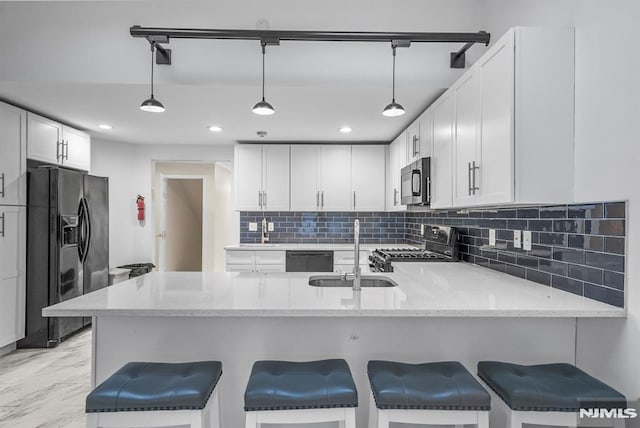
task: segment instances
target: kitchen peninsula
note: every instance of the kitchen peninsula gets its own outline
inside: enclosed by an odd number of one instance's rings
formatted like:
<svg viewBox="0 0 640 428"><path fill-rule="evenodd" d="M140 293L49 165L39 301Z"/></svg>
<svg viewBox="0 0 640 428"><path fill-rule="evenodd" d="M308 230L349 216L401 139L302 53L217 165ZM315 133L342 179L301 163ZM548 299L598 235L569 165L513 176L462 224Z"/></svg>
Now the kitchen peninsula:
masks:
<svg viewBox="0 0 640 428"><path fill-rule="evenodd" d="M224 373L220 383L223 427L243 426L243 393L252 363L258 359L310 360L334 357L345 358L349 363L359 390L358 428L365 427L368 401L365 363L370 359L390 359L409 362L447 360L458 360L472 370L479 359L495 359L523 363L576 361L576 318L625 317L625 310L589 299L471 265L456 263L399 263L395 272L382 274L397 283L396 287L363 289L357 293L346 287L313 287L308 284L310 273L152 273L44 309L43 314L51 317L93 316L92 384L99 384L127 361L195 361L208 359L222 361Z"/></svg>

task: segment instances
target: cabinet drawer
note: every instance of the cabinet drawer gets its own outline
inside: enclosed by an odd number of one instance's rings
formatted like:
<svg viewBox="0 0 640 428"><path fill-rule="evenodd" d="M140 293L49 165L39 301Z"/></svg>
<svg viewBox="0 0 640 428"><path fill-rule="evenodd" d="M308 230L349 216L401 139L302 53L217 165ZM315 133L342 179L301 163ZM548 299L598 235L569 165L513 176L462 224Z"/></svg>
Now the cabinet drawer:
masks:
<svg viewBox="0 0 640 428"><path fill-rule="evenodd" d="M337 251L334 251L334 265L349 265L353 266L354 262L354 251L350 250L341 250ZM369 251L361 250L360 253L360 264L367 264L368 262Z"/></svg>
<svg viewBox="0 0 640 428"><path fill-rule="evenodd" d="M264 251L255 251L255 265L285 265L285 251L273 251L268 250Z"/></svg>
<svg viewBox="0 0 640 428"><path fill-rule="evenodd" d="M243 251L227 250L226 255L226 264L229 265L251 265L251 266L255 265L255 251Z"/></svg>

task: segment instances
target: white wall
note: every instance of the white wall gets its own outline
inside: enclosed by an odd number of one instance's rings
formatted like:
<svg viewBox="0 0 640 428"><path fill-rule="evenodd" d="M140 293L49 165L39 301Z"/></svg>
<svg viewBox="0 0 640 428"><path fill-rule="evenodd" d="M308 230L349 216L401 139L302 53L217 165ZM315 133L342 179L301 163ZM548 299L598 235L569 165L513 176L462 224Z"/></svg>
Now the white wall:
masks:
<svg viewBox="0 0 640 428"><path fill-rule="evenodd" d="M640 266L634 262L640 255L640 182L639 178L640 150L638 127L638 116L640 112L640 81L637 77L640 66L640 58L635 49L637 29L640 21L640 2L632 0L595 1L573 0L490 0L485 3L484 22L495 40L508 28L516 25L575 26L576 35L575 68L576 72L575 171L575 201L628 200L627 246L626 268L627 272L626 297L629 317L624 321L580 320L578 327L578 366L622 391L631 400L638 400L640 393ZM640 421L636 420L626 426L640 426Z"/></svg>
<svg viewBox="0 0 640 428"><path fill-rule="evenodd" d="M109 177L110 210L110 265L115 266L128 263L151 262L155 259L153 228L153 210L151 200L153 175L152 166L154 160L175 161L194 161L203 162L224 161L233 162L233 145L220 146L188 145L133 145L92 139L92 174ZM146 219L144 223L138 222L135 202L138 193L146 198ZM232 224L234 228L232 236L239 236L237 228L240 221L234 212Z"/></svg>

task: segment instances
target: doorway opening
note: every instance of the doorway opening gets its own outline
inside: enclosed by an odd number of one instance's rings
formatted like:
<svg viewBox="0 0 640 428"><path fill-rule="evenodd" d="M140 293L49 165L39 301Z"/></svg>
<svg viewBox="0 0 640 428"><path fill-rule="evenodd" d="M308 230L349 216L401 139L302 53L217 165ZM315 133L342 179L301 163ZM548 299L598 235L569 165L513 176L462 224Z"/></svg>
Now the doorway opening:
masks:
<svg viewBox="0 0 640 428"><path fill-rule="evenodd" d="M199 162L154 162L153 211L158 214L154 216L155 244L155 261L160 271L225 271L224 247L230 244L232 239L231 180L231 168L228 162L203 163Z"/></svg>
<svg viewBox="0 0 640 428"><path fill-rule="evenodd" d="M166 248L164 264L166 271L202 271L203 263L203 217L204 182L203 178L172 178L168 176L163 178L163 182L166 193L165 208L166 212L165 243Z"/></svg>

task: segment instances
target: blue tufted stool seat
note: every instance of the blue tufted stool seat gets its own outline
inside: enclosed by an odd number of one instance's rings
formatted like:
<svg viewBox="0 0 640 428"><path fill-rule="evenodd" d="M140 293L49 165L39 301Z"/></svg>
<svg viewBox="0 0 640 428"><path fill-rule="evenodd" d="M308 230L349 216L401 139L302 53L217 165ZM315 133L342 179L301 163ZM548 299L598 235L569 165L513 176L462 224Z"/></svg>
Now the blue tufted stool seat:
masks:
<svg viewBox="0 0 640 428"><path fill-rule="evenodd" d="M390 422L457 425L472 424L488 428L488 413L490 409L490 395L461 363L453 361L412 364L388 361L375 361L368 361L367 369L372 395L370 410L370 419L376 419L376 424L370 422L370 426L387 427Z"/></svg>
<svg viewBox="0 0 640 428"><path fill-rule="evenodd" d="M626 408L626 397L609 386L572 365L564 363L533 365L522 365L493 361L480 361L478 365L478 375L502 400L508 407L508 418L512 419L510 426L518 427L525 423L535 423L536 415L547 420L546 424L564 426L571 422L575 426L580 408L604 408L609 409ZM556 418L558 423L550 423L549 419ZM546 417L540 413L547 413ZM556 416L549 416L553 412Z"/></svg>
<svg viewBox="0 0 640 428"><path fill-rule="evenodd" d="M104 426L165 426L176 425L175 421L199 427L212 422L214 426L219 426L219 413L217 395L214 400L210 400L222 373L222 364L216 361L177 363L131 362L126 364L92 391L86 398L87 426L93 427ZM208 406L209 401L213 401L213 405ZM141 425L134 422L140 420ZM191 423L197 420L201 423Z"/></svg>
<svg viewBox="0 0 640 428"><path fill-rule="evenodd" d="M256 427L263 423L308 423L340 421L341 425L350 428L355 428L355 408L358 402L357 391L348 365L344 359L331 359L322 361L300 362L274 361L258 361L254 363L245 392L245 401L244 408L247 413L247 427Z"/></svg>

